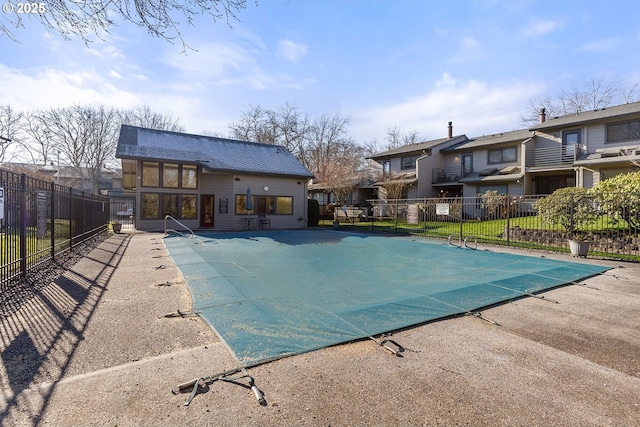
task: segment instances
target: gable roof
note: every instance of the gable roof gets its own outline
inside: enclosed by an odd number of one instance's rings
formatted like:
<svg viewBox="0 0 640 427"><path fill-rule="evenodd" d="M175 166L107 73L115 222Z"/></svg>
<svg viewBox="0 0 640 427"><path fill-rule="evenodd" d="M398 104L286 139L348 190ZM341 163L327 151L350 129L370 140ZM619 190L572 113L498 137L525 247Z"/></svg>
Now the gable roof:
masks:
<svg viewBox="0 0 640 427"><path fill-rule="evenodd" d="M453 144L457 144L466 141L467 139L466 135L459 135L452 138L444 138L418 143L410 144L395 148L370 156L369 159L380 160L395 157L402 155L407 155L414 154L418 155L427 154L427 151L437 146L446 142L449 142Z"/></svg>
<svg viewBox="0 0 640 427"><path fill-rule="evenodd" d="M631 103L588 111L551 118L531 128L531 130L545 130L582 124L587 122L600 121L613 118L618 118L622 119L627 116L640 114L640 101Z"/></svg>
<svg viewBox="0 0 640 427"><path fill-rule="evenodd" d="M116 151L116 158L156 161L167 161L200 165L207 170L233 173L236 172L312 178L313 174L294 156L285 148L281 146L175 132L150 129L127 125L122 125Z"/></svg>
<svg viewBox="0 0 640 427"><path fill-rule="evenodd" d="M516 142L520 143L534 137L534 132L527 129L522 130L518 130L489 135L485 135L472 138L460 144L443 149L442 152L448 152L459 151L478 148L481 147L487 147Z"/></svg>

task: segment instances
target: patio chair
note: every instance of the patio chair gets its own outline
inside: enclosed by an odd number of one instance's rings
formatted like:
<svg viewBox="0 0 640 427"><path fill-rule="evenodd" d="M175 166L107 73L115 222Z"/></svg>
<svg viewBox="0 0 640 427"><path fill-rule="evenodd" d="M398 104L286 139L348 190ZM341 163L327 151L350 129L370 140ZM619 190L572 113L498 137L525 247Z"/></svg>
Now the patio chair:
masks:
<svg viewBox="0 0 640 427"><path fill-rule="evenodd" d="M266 218L266 216L264 215L259 215L258 217L258 221L259 229L270 229L270 219Z"/></svg>

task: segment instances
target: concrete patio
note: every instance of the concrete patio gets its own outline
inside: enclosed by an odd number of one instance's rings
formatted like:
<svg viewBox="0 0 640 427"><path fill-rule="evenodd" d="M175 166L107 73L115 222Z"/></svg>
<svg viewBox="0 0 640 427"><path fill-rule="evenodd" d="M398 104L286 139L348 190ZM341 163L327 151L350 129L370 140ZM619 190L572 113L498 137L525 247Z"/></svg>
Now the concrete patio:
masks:
<svg viewBox="0 0 640 427"><path fill-rule="evenodd" d="M632 426L640 423L640 265L598 260L571 259L568 255L517 251L521 254L608 265L614 268L602 275L544 293L545 299L525 298L482 311L483 316L499 325L468 316L450 318L394 333L392 339L407 348L402 357L396 357L370 340L354 342L264 364L247 370L264 393L267 405L260 406L249 389L228 382L214 381L201 388L188 407L184 405L190 391L174 394L170 390L182 382L238 367L226 347L203 320L190 314L191 296L164 247L162 234L128 232L111 236L57 280L36 293L13 314L1 320L0 375L0 424L8 426L75 426L280 425L284 426L437 425L543 426L550 425Z"/></svg>

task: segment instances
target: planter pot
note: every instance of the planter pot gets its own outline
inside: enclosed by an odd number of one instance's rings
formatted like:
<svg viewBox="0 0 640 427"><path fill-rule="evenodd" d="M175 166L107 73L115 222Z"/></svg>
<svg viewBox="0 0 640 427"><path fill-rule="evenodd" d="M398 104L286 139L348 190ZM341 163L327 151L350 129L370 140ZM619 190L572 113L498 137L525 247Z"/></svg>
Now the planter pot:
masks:
<svg viewBox="0 0 640 427"><path fill-rule="evenodd" d="M115 233L120 233L122 226L123 225L119 223L115 223L111 225L114 232Z"/></svg>
<svg viewBox="0 0 640 427"><path fill-rule="evenodd" d="M334 221L333 224L333 228L334 230L338 230L339 228L339 223L338 221Z"/></svg>
<svg viewBox="0 0 640 427"><path fill-rule="evenodd" d="M568 240L571 254L575 257L586 257L589 249L589 242L572 240Z"/></svg>

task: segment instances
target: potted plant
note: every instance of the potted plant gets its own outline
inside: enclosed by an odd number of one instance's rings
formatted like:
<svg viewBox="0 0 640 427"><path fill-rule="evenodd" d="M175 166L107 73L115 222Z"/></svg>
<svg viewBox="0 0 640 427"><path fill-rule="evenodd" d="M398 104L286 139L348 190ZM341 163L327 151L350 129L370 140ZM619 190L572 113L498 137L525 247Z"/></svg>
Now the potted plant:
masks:
<svg viewBox="0 0 640 427"><path fill-rule="evenodd" d="M110 226L111 224L111 229L112 229L114 233L120 233L121 231L122 225L119 221L115 220L117 221L111 221Z"/></svg>
<svg viewBox="0 0 640 427"><path fill-rule="evenodd" d="M597 213L588 190L583 188L573 187L559 188L551 194L539 200L535 203L535 207L538 211L543 223L554 226L559 225L563 227L568 233L568 239L570 251L573 256L587 257L589 242L583 239L581 231L588 225L592 223Z"/></svg>

